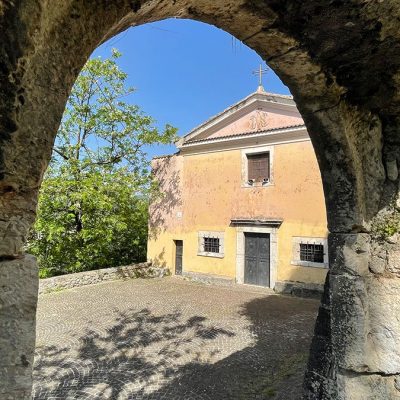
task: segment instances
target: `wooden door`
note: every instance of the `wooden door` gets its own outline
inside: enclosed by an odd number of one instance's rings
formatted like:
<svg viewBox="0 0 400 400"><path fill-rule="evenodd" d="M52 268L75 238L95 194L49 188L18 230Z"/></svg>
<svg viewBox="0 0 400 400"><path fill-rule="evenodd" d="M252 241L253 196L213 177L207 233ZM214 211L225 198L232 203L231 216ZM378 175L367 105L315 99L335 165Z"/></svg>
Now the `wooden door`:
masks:
<svg viewBox="0 0 400 400"><path fill-rule="evenodd" d="M182 275L182 270L183 252L183 241L181 240L175 240L175 274L178 275Z"/></svg>
<svg viewBox="0 0 400 400"><path fill-rule="evenodd" d="M244 279L244 283L269 287L270 285L270 234L254 233L245 233L245 256Z"/></svg>

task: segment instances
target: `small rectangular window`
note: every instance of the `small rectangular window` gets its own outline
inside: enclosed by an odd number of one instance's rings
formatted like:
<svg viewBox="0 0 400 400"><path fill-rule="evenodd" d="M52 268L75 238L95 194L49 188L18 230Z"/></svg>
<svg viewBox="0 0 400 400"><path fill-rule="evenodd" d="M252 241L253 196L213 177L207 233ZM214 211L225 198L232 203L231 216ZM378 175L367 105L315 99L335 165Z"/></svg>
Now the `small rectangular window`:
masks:
<svg viewBox="0 0 400 400"><path fill-rule="evenodd" d="M324 261L324 246L321 244L316 244L300 243L300 261L306 261L319 263L323 263Z"/></svg>
<svg viewBox="0 0 400 400"><path fill-rule="evenodd" d="M220 258L224 258L224 232L202 231L198 231L198 256L204 256Z"/></svg>
<svg viewBox="0 0 400 400"><path fill-rule="evenodd" d="M264 182L270 179L270 168L269 151L264 153L254 154L247 154L248 168L248 180L256 182Z"/></svg>
<svg viewBox="0 0 400 400"><path fill-rule="evenodd" d="M219 238L209 237L205 237L203 238L204 242L204 252L219 253L220 253L220 240Z"/></svg>
<svg viewBox="0 0 400 400"><path fill-rule="evenodd" d="M322 237L306 237L294 236L292 239L292 259L291 264L299 266L308 267L328 268L329 263L327 239Z"/></svg>

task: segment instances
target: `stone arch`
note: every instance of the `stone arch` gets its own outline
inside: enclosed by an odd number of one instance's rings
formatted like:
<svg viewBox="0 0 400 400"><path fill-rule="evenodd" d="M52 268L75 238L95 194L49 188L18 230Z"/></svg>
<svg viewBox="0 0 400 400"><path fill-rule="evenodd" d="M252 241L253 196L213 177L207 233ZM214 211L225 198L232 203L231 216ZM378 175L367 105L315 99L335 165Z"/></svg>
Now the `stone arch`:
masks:
<svg viewBox="0 0 400 400"><path fill-rule="evenodd" d="M169 17L188 18L212 24L230 33L256 51L275 71L292 92L305 121L316 151L324 185L330 234L331 267L317 323L305 386L305 399L351 398L349 393L361 393L358 398L396 398L400 384L400 324L396 316L400 311L400 288L399 243L396 234L389 238L383 237L379 229L398 214L399 181L397 168L400 161L399 108L400 54L399 27L400 7L395 0L383 2L364 2L333 0L298 2L290 0L232 0L225 2L206 0L138 0L90 1L68 0L61 2L22 0L13 2L0 0L0 92L0 280L4 286L0 305L0 341L2 345L0 394L17 399L30 398L30 373L33 356L37 280L33 258L23 254L23 245L28 229L34 220L38 188L49 160L56 132L73 82L92 51L101 43L128 27Z"/></svg>

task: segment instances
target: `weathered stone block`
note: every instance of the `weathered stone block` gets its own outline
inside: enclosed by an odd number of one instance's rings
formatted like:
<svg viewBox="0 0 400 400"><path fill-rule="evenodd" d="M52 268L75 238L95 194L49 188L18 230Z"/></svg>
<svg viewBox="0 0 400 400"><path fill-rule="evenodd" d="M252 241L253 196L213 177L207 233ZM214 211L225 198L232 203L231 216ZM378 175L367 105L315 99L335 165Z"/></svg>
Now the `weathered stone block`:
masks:
<svg viewBox="0 0 400 400"><path fill-rule="evenodd" d="M359 234L339 235L335 234L330 236L330 245L334 245L331 257L332 266L331 283L332 331L332 346L338 366L344 370L372 373L395 374L400 373L400 279L389 278L371 273L368 268L370 253L370 240L367 234Z"/></svg>
<svg viewBox="0 0 400 400"><path fill-rule="evenodd" d="M331 277L332 317L331 316L332 332L332 340L333 352L337 361L338 365L342 368L360 371L365 371L365 360L366 338L368 331L368 322L367 307L368 297L366 285L363 278L346 274L341 275L335 275Z"/></svg>
<svg viewBox="0 0 400 400"><path fill-rule="evenodd" d="M34 220L36 206L37 204L37 189L33 190L27 190L20 194L15 193L13 190L5 195L0 196L0 231L1 235L0 246L0 257L9 256L13 256L21 254L24 243L29 230ZM1 186L0 188L0 195L1 193Z"/></svg>
<svg viewBox="0 0 400 400"><path fill-rule="evenodd" d="M0 300L0 399L30 399L31 393L31 369L33 362L33 358L35 342L36 320L36 310L38 291L38 272L35 258L28 255L16 260L0 262L0 281L1 285Z"/></svg>
<svg viewBox="0 0 400 400"><path fill-rule="evenodd" d="M366 280L366 284L368 295L368 301L365 308L368 318L367 334L365 350L364 363L368 367L368 371L377 372L385 374L400 374L400 279L371 276Z"/></svg>
<svg viewBox="0 0 400 400"><path fill-rule="evenodd" d="M388 254L388 261L387 265L388 271L400 277L400 249L394 249L396 250L389 251Z"/></svg>
<svg viewBox="0 0 400 400"><path fill-rule="evenodd" d="M388 160L386 163L386 167L387 175L388 179L392 181L396 181L398 177L398 172L397 161L395 160Z"/></svg>
<svg viewBox="0 0 400 400"><path fill-rule="evenodd" d="M371 250L371 242L370 235L364 233L354 234L330 234L328 240L330 260L330 266L332 275L343 274L348 274L352 276L366 276L369 272L368 268Z"/></svg>
<svg viewBox="0 0 400 400"><path fill-rule="evenodd" d="M386 266L387 263L385 258L378 256L371 256L371 259L369 263L369 270L375 274L382 274L385 272Z"/></svg>
<svg viewBox="0 0 400 400"><path fill-rule="evenodd" d="M338 400L400 400L400 393L396 388L396 377L392 376L387 377L373 374L371 375L359 375L347 372L339 372L337 379L338 387L340 395Z"/></svg>

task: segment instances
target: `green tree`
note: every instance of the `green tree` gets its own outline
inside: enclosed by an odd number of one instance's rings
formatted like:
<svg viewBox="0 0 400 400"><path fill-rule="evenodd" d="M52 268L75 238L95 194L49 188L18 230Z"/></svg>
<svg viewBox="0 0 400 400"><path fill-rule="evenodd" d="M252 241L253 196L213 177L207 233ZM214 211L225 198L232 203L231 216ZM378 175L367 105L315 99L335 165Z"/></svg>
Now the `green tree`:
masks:
<svg viewBox="0 0 400 400"><path fill-rule="evenodd" d="M162 132L155 128L153 119L142 112L138 107L127 102L133 91L127 84L127 75L117 66L118 52L113 50L111 58L103 60L99 58L89 60L79 76L72 90L57 136L51 161L40 191L37 220L28 243L28 251L37 255L42 277L97 268L110 267L145 259L147 236L147 215L148 198L154 187L152 183L145 151L146 145L172 143L177 131L168 124Z"/></svg>

